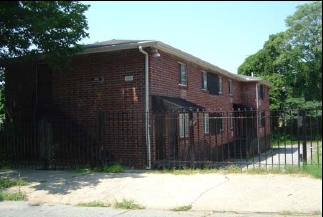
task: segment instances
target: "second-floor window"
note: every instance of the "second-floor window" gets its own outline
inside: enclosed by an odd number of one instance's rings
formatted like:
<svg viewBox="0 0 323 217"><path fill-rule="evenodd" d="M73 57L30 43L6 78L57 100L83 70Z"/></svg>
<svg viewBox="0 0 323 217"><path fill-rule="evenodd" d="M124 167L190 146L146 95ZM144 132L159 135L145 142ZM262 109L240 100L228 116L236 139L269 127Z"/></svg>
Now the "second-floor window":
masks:
<svg viewBox="0 0 323 217"><path fill-rule="evenodd" d="M264 99L264 88L265 90L264 85L259 85L258 88L258 98L263 99Z"/></svg>
<svg viewBox="0 0 323 217"><path fill-rule="evenodd" d="M211 95L218 95L222 94L222 78L215 74L211 73L207 73L207 89Z"/></svg>
<svg viewBox="0 0 323 217"><path fill-rule="evenodd" d="M218 83L219 87L219 94L222 94L222 77L219 77L219 85Z"/></svg>
<svg viewBox="0 0 323 217"><path fill-rule="evenodd" d="M187 78L186 65L182 63L179 63L179 75L178 73L179 83L180 85L187 86Z"/></svg>
<svg viewBox="0 0 323 217"><path fill-rule="evenodd" d="M233 85L232 80L228 80L229 96L230 95L234 94L233 93Z"/></svg>
<svg viewBox="0 0 323 217"><path fill-rule="evenodd" d="M203 90L207 90L208 89L207 84L207 72L203 71L202 72L202 88Z"/></svg>

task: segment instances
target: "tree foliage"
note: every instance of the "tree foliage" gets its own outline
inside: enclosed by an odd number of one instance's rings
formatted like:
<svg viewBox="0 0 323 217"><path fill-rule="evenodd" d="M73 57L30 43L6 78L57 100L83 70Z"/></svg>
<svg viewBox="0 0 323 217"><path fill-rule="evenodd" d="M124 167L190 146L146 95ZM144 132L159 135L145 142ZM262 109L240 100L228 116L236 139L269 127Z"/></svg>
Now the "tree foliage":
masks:
<svg viewBox="0 0 323 217"><path fill-rule="evenodd" d="M278 108L290 104L297 105L304 108L309 101L316 105L322 101L322 2L314 2L298 6L296 12L292 15L287 17L285 21L288 28L286 31L271 35L262 48L255 54L248 57L238 70L239 74L250 75L253 73L259 77L263 77L274 84L276 86L270 91L271 108ZM299 103L290 103L295 101Z"/></svg>
<svg viewBox="0 0 323 217"><path fill-rule="evenodd" d="M90 35L85 31L88 29L87 20L84 14L90 6L82 4L76 1L1 1L0 4L0 119L4 117L3 77L6 64L22 59L29 59L36 60L41 59L46 61L52 69L59 70L68 62L70 56L80 51L81 47L77 42Z"/></svg>
<svg viewBox="0 0 323 217"><path fill-rule="evenodd" d="M90 7L75 1L0 1L0 67L13 58L16 60L20 57L36 58L37 54L42 54L42 57L52 66L59 63L64 60L69 56L78 52L81 48L77 43L82 39L90 35L85 31L88 29L87 22L84 12Z"/></svg>

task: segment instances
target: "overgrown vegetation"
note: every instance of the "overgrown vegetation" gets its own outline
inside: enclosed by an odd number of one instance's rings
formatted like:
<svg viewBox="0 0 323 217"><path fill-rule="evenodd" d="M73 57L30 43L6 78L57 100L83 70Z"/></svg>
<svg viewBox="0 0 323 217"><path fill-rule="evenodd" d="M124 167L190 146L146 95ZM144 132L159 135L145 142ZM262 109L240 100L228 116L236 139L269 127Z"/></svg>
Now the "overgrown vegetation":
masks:
<svg viewBox="0 0 323 217"><path fill-rule="evenodd" d="M11 192L3 191L0 190L0 201L19 201L26 200L26 195L20 191L12 193Z"/></svg>
<svg viewBox="0 0 323 217"><path fill-rule="evenodd" d="M124 172L124 170L123 166L119 163L114 163L110 165L105 165L100 167L86 168L78 168L70 170L73 172L82 173L104 172L111 173L120 173Z"/></svg>
<svg viewBox="0 0 323 217"><path fill-rule="evenodd" d="M107 204L99 201L95 201L91 202L82 202L77 204L77 206L84 207L109 207L110 205L111 204Z"/></svg>
<svg viewBox="0 0 323 217"><path fill-rule="evenodd" d="M181 206L170 209L172 211L178 212L181 211L187 211L191 209L192 207L192 205L189 205L185 206Z"/></svg>
<svg viewBox="0 0 323 217"><path fill-rule="evenodd" d="M24 181L20 178L16 180L11 179L7 179L7 178L5 179L0 179L0 189L7 188L15 186L24 186L28 184L28 183Z"/></svg>
<svg viewBox="0 0 323 217"><path fill-rule="evenodd" d="M138 209L143 209L145 208L141 205L136 203L134 200L130 199L122 199L124 200L120 201L115 200L114 207L122 209L133 209L131 210Z"/></svg>
<svg viewBox="0 0 323 217"><path fill-rule="evenodd" d="M189 168L181 169L168 169L156 170L150 171L150 173L159 174L165 174L184 175L207 174L217 173L218 174L275 174L295 174L305 176L310 176L315 178L322 179L322 165L315 165L313 164L311 165L308 164L303 166L298 167L297 165L293 166L287 166L281 165L281 168L276 167L272 167L268 165L267 168L261 167L251 167L251 166L247 169L242 169L244 168L234 165L224 166L220 168L200 169L187 169ZM320 156L322 157L322 153Z"/></svg>
<svg viewBox="0 0 323 217"><path fill-rule="evenodd" d="M16 180L7 178L1 178L0 181L0 201L19 201L24 200L26 199L26 195L19 190L18 192L10 192L3 190L6 188L8 188L18 186L18 187L27 185L28 183L24 181L19 177L20 178Z"/></svg>

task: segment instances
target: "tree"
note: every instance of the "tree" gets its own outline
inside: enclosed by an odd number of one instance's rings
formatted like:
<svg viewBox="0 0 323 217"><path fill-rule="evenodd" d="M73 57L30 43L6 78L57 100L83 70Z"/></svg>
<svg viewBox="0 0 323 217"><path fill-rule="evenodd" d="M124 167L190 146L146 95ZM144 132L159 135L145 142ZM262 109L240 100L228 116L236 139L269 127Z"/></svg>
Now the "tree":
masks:
<svg viewBox="0 0 323 217"><path fill-rule="evenodd" d="M304 90L303 95L305 101L316 100L322 100L322 2L314 2L298 6L298 10L292 16L288 16L286 20L287 27L289 27L286 32L289 38L289 42L292 46L297 58L297 66L295 63L295 70L297 74L299 88Z"/></svg>
<svg viewBox="0 0 323 217"><path fill-rule="evenodd" d="M88 29L87 22L84 12L89 9L89 5L84 5L75 1L0 1L0 68L11 59L16 60L20 58L35 58L40 54L52 67L57 66L68 57L81 50L81 46L76 44L82 39L90 35L85 31Z"/></svg>
<svg viewBox="0 0 323 217"><path fill-rule="evenodd" d="M288 104L285 102L298 102L297 106L304 106L312 101L321 103L322 99L322 8L322 2L314 2L305 5L297 6L298 10L291 16L287 17L286 22L288 29L284 32L272 35L270 35L268 41L266 41L262 49L255 54L248 57L242 65L238 69L238 74L251 75L253 72L257 77L262 77L273 83L275 86L270 93L271 108L277 108ZM318 103L310 103L313 105Z"/></svg>

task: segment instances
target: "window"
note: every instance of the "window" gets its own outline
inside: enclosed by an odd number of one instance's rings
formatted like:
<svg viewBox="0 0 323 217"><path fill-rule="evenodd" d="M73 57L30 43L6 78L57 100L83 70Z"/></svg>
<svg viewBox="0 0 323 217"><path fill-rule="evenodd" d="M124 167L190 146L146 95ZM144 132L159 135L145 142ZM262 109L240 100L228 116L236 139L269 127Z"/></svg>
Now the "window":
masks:
<svg viewBox="0 0 323 217"><path fill-rule="evenodd" d="M263 85L259 85L258 90L258 98L263 99L264 99L264 86Z"/></svg>
<svg viewBox="0 0 323 217"><path fill-rule="evenodd" d="M229 96L230 95L234 94L233 93L233 85L232 80L228 80Z"/></svg>
<svg viewBox="0 0 323 217"><path fill-rule="evenodd" d="M179 121L180 133L180 137L183 138L183 137L187 137L189 133L189 121L188 114L180 114L179 117Z"/></svg>
<svg viewBox="0 0 323 217"><path fill-rule="evenodd" d="M179 63L179 84L185 86L187 85L187 78L186 65L181 63Z"/></svg>
<svg viewBox="0 0 323 217"><path fill-rule="evenodd" d="M265 127L266 120L265 113L266 112L262 112L261 115L261 127Z"/></svg>
<svg viewBox="0 0 323 217"><path fill-rule="evenodd" d="M234 120L233 113L230 113L230 129L233 129L234 127Z"/></svg>
<svg viewBox="0 0 323 217"><path fill-rule="evenodd" d="M204 115L204 133L209 133L209 115L210 114L206 113Z"/></svg>
<svg viewBox="0 0 323 217"><path fill-rule="evenodd" d="M207 90L208 89L207 86L207 72L202 71L202 89Z"/></svg>
<svg viewBox="0 0 323 217"><path fill-rule="evenodd" d="M207 89L208 87L209 94L214 95L219 95L220 93L219 85L220 81L219 83L220 77L218 75L211 73L207 73L207 81L208 85Z"/></svg>
<svg viewBox="0 0 323 217"><path fill-rule="evenodd" d="M219 85L218 83L219 87L219 94L222 94L222 77L219 77Z"/></svg>
<svg viewBox="0 0 323 217"><path fill-rule="evenodd" d="M223 113L222 112L220 113L213 113L209 114L209 130L211 135L215 135L221 133L219 132L223 131L224 127L223 117Z"/></svg>

